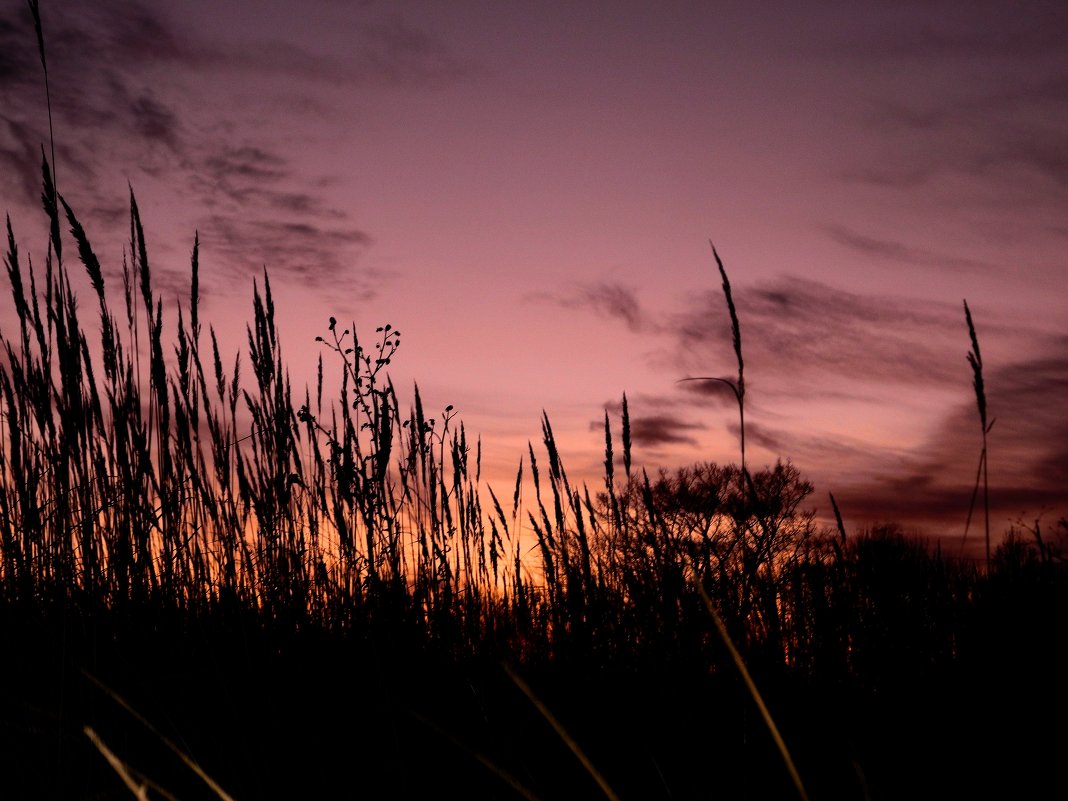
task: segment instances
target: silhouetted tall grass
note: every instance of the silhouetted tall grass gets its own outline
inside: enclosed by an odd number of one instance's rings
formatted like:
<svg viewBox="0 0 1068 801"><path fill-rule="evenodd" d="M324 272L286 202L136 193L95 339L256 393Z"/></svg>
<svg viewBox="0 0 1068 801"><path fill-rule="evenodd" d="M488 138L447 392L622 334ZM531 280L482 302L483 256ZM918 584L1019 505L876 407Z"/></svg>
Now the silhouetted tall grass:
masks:
<svg viewBox="0 0 1068 801"><path fill-rule="evenodd" d="M985 387L982 358L977 336L970 309L964 300L964 308L967 326L972 347L966 356L973 373L973 386L975 393L978 413L981 426L981 440L982 444L975 485L969 509L964 535L966 539L970 524L975 501L981 481L983 492L985 558L988 566L991 556L988 464L987 439L995 421L988 419Z"/></svg>
<svg viewBox="0 0 1068 801"><path fill-rule="evenodd" d="M1063 587L1063 536L1012 536L992 557L989 575L887 528L853 535L819 528L807 503L813 488L788 461L756 471L706 462L653 475L633 467L627 398L618 422L605 415L605 476L600 489L570 479L547 414L542 419L541 443L521 459L509 504L481 476L481 442L471 439L451 406L432 418L414 386L411 407L404 410L387 372L400 347L401 332L383 324L368 343L330 317L312 384L295 393L275 321L275 300L267 273L254 283L246 352L225 358L211 324L204 332L198 308L201 253L194 238L188 301L171 312L153 290L151 260L135 198L130 198L131 240L114 313L111 284L72 208L57 191L44 161L42 198L51 233L42 270L21 256L9 221L6 266L17 318L13 335L3 331L0 397L4 426L0 444L0 604L11 613L62 615L68 623L187 631L220 622L262 632L281 648L307 635L423 643L453 659L504 658L536 675L548 668L655 676L709 671L727 682L734 671L705 606L711 603L737 651L780 709L790 707L780 692L791 684L882 692L900 682L950 671L982 641L977 626L1015 576L1043 574L1043 605ZM94 323L86 324L72 288L72 252L95 293ZM336 397L324 396L331 363L338 372ZM616 431L621 432L623 473L617 473ZM534 498L522 497L528 477Z"/></svg>

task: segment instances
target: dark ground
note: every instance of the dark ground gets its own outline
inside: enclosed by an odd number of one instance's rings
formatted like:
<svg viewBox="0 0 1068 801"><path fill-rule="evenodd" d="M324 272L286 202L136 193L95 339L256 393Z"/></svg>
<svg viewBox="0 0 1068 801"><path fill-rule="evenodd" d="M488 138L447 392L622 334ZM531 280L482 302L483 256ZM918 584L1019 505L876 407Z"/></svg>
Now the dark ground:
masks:
<svg viewBox="0 0 1068 801"><path fill-rule="evenodd" d="M236 800L309 798L434 798L505 799L522 797L472 755L478 753L543 800L604 797L591 777L494 657L456 659L389 626L346 636L268 632L240 615L191 623L165 614L75 616L3 607L0 623L4 646L0 672L0 794L2 799L114 799L134 797L82 731L88 725L128 765L183 801L216 797L166 746L163 737L191 756ZM934 669L909 658L907 642L899 643L886 675L864 687L752 669L813 799L1059 798L1068 786L1063 629L1049 629L1049 614L989 623L987 635L972 638L968 662ZM515 667L623 799L762 799L799 797L760 715L731 666L592 665L573 655L571 659ZM159 731L154 734L89 678L110 687Z"/></svg>

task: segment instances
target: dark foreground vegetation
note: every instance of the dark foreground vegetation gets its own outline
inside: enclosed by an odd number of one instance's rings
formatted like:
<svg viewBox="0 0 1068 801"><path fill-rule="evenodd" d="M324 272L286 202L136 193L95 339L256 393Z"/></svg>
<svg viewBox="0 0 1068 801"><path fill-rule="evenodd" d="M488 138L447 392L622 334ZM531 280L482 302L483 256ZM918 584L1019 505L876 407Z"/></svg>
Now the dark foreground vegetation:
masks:
<svg viewBox="0 0 1068 801"><path fill-rule="evenodd" d="M168 316L155 292L137 205L131 194L131 239L114 310L102 269L75 215L53 186L45 161L43 199L52 230L43 267L21 257L9 222L6 265L19 324L3 334L0 382L0 798L27 798L387 798L866 799L1047 797L1046 788L1063 787L1067 523L1009 531L986 562L956 561L890 525L867 531L824 530L804 508L812 488L790 462L752 471L742 466L705 463L651 476L633 466L626 400L620 421L605 420L604 483L592 488L570 482L546 416L539 446L523 455L514 486L494 489L480 476L480 449L449 409L429 416L415 387L411 408L403 408L386 372L402 335L386 324L368 344L330 318L314 386L294 393L282 358L268 277L254 291L246 353L226 357L198 317L198 248L193 245L190 300ZM71 264L86 272L93 290L89 326L72 290ZM741 341L723 265L740 373L732 385L744 416Z"/></svg>

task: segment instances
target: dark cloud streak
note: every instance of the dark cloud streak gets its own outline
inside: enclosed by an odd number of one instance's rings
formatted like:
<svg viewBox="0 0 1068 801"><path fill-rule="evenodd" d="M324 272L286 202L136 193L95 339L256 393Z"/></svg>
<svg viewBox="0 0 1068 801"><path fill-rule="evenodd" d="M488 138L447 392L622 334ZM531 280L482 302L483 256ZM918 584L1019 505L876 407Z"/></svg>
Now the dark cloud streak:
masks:
<svg viewBox="0 0 1068 801"><path fill-rule="evenodd" d="M937 253L923 248L912 247L902 242L880 239L861 234L839 225L828 225L823 227L829 237L837 243L863 255L882 259L899 264L965 271L989 271L994 266L984 262Z"/></svg>
<svg viewBox="0 0 1068 801"><path fill-rule="evenodd" d="M1063 204L1068 186L1068 158L1064 156L1063 135L1068 119L1068 7L1063 3L1031 3L1024 10L992 0L964 5L949 3L927 3L897 8L892 15L872 14L871 24L851 29L849 41L840 38L831 55L845 67L880 71L886 76L930 73L930 80L920 87L906 81L881 81L869 100L875 109L867 121L868 136L885 144L877 158L844 168L844 178L888 189L908 190L915 201L917 189L953 188L958 205L999 202L1011 214L1022 205ZM961 177L972 180L969 187L960 186Z"/></svg>
<svg viewBox="0 0 1068 801"><path fill-rule="evenodd" d="M830 378L846 378L878 384L944 386L959 380L946 361L946 350L936 345L958 335L961 324L957 307L938 302L852 293L805 278L785 276L756 286L735 288L734 293L741 320L743 348L750 376L781 374L788 366L792 393L816 392ZM732 366L730 323L720 294L710 291L694 299L667 329L677 337L670 350L679 356L679 368L691 374L716 375L715 364L723 374Z"/></svg>
<svg viewBox="0 0 1068 801"><path fill-rule="evenodd" d="M867 18L871 23L862 37L838 36L833 46L833 52L846 57L897 61L907 59L943 62L947 60L1035 60L1049 57L1062 58L1068 48L1068 7L1056 0L1040 0L1020 7L997 0L975 0L965 5L949 0L923 0L895 4L893 18L885 13L872 13Z"/></svg>
<svg viewBox="0 0 1068 801"><path fill-rule="evenodd" d="M1063 400L1068 397L1068 337L1050 339L1045 355L990 369L986 379L990 412L996 423L989 436L990 497L992 533L999 538L1007 526L1020 519L1028 522L1045 513L1057 518L1068 514L1068 420L1063 413ZM981 444L980 426L974 403L966 401L945 413L932 433L912 451L895 460L876 452L880 464L891 465L878 475L865 473L839 487L828 487L842 503L844 514L851 505L854 519L893 521L938 528L938 533L963 535ZM981 500L973 512L970 540L973 549L982 537ZM821 448L808 448L814 458L825 456Z"/></svg>
<svg viewBox="0 0 1068 801"><path fill-rule="evenodd" d="M656 332L661 328L643 306L635 289L614 282L604 281L596 283L576 286L569 294L538 293L530 299L547 301L565 308L590 310L602 317L622 322L627 329L633 333Z"/></svg>
<svg viewBox="0 0 1068 801"><path fill-rule="evenodd" d="M670 414L658 414L638 416L631 415L631 439L635 446L649 448L654 450L665 445L688 445L693 446L698 443L693 433L703 430L705 426L690 422ZM603 421L590 421L590 431L603 431Z"/></svg>
<svg viewBox="0 0 1068 801"><path fill-rule="evenodd" d="M205 210L205 254L213 241L235 271L257 253L280 278L288 272L303 283L322 287L352 281L356 296L372 293L375 279L352 267L372 239L318 190L325 184L313 176L297 177L284 151L272 141L269 128L260 135L248 131L235 143L230 109L207 107L198 85L205 75L230 75L236 87L246 78L269 74L330 89L340 85L431 88L461 79L472 67L455 58L441 42L399 16L362 8L354 25L355 40L346 56L323 54L287 42L208 38L149 3L99 2L60 14L44 9L57 153L56 175L61 189L77 208L101 204L99 186L118 169L135 172L127 177L138 192L137 173L165 180L173 202ZM27 206L35 206L40 192L40 148L48 139L44 84L29 12L25 10L0 24L0 164L8 177L0 182L7 198L22 197ZM110 212L90 221L101 236L122 239L124 226ZM331 104L310 104L317 115L332 115Z"/></svg>
<svg viewBox="0 0 1068 801"><path fill-rule="evenodd" d="M354 86L372 85L417 88L436 88L464 79L478 70L476 66L455 56L441 42L399 16L395 15L384 20L355 25L356 38L347 57L325 55L287 42L277 41L261 41L230 49L203 49L199 55L205 67L246 70L316 82L344 83Z"/></svg>
<svg viewBox="0 0 1068 801"><path fill-rule="evenodd" d="M202 247L223 256L238 276L265 265L272 276L284 273L298 280L304 286L326 290L336 286L339 275L348 271L351 264L370 243L370 236L356 228L322 226L314 222L264 218L251 218L238 214L214 214L207 218L201 232ZM347 280L351 285L351 296L367 300L374 296L376 283L383 278L370 271L362 271L357 274L347 274Z"/></svg>
<svg viewBox="0 0 1068 801"><path fill-rule="evenodd" d="M706 430L706 426L687 419L690 410L669 397L644 395L628 399L628 410L630 421L632 442L637 446L655 450L666 445L697 445L696 433ZM604 404L605 411L615 418L621 417L623 402L614 400ZM596 420L589 423L589 431L603 431L604 420Z"/></svg>

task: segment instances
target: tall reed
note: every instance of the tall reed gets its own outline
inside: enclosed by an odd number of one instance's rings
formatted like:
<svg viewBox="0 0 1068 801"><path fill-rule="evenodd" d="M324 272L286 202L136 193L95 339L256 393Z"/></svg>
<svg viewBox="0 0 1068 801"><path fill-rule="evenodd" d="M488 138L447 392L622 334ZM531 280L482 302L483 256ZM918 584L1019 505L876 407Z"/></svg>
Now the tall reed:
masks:
<svg viewBox="0 0 1068 801"><path fill-rule="evenodd" d="M739 431L741 462L741 482L745 493L746 467L745 422L744 409L745 386L744 377L744 363L741 342L740 325L728 277L721 259L715 246L709 241L721 278L723 291L731 322L732 344L735 352L738 368L737 378L733 380L720 377L697 377L681 379L681 381L715 381L730 387L738 405L739 419Z"/></svg>
<svg viewBox="0 0 1068 801"><path fill-rule="evenodd" d="M972 346L967 355L967 360L973 371L973 384L981 429L981 448L975 486L974 486L964 533L966 540L981 479L983 491L985 559L988 570L991 556L990 535L988 465L988 455L987 438L996 420L988 420L982 358L975 327L966 299L963 303L970 341Z"/></svg>

